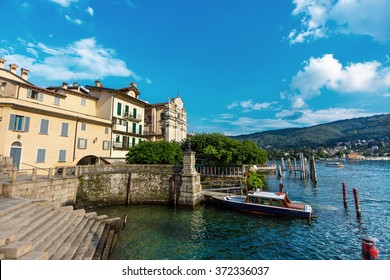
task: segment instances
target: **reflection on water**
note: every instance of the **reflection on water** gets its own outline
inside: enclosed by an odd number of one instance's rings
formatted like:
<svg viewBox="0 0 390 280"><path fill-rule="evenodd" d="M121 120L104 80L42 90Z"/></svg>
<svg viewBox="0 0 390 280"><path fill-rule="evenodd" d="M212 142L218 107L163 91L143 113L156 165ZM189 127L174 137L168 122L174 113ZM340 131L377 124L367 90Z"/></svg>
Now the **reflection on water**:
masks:
<svg viewBox="0 0 390 280"><path fill-rule="evenodd" d="M316 186L308 181L302 182L298 175L285 173L283 180L284 190L289 192L291 199L311 204L319 217L313 221L260 217L229 211L211 206L200 206L194 210L180 208L176 210L165 206L137 205L97 209L97 212L106 214L110 217L128 215L126 228L120 232L118 244L113 251L111 259L219 259L361 259L361 236L370 235L379 239L377 246L381 259L390 259L390 183L388 176L390 169L390 162L368 162L346 163L342 169L326 168L324 162L317 162L318 182ZM361 220L356 218L352 191L354 187L358 188L362 214ZM279 180L274 176L267 176L268 190L277 191ZM348 207L344 210L341 185L343 181L347 183Z"/></svg>

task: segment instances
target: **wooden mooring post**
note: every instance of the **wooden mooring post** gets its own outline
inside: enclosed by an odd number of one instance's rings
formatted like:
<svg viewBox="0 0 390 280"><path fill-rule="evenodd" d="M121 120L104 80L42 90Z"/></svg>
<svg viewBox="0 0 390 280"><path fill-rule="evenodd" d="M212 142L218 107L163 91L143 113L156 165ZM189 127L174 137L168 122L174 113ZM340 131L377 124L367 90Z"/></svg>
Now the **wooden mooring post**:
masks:
<svg viewBox="0 0 390 280"><path fill-rule="evenodd" d="M313 183L317 183L317 174L315 162L314 156L312 156L310 160L310 177Z"/></svg>
<svg viewBox="0 0 390 280"><path fill-rule="evenodd" d="M359 219L361 216L361 212L359 199L358 192L357 188L353 188L353 191L355 203L356 214Z"/></svg>
<svg viewBox="0 0 390 280"><path fill-rule="evenodd" d="M344 181L342 184L343 200L344 208L347 208L347 195L346 188L346 184Z"/></svg>

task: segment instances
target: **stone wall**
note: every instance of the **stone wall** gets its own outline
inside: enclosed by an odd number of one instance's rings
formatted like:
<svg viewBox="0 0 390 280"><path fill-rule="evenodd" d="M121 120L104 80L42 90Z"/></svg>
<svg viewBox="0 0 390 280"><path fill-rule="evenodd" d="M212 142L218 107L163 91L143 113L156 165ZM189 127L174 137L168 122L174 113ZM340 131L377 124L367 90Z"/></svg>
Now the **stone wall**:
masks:
<svg viewBox="0 0 390 280"><path fill-rule="evenodd" d="M166 204L173 203L174 188L176 179L177 193L179 193L180 179L180 173L183 166L161 165L104 165L100 166L84 166L79 168L78 175L79 173L76 207L81 208L97 207L113 205L140 204L148 203L159 204Z"/></svg>
<svg viewBox="0 0 390 280"><path fill-rule="evenodd" d="M69 205L74 203L76 199L77 178L73 176L74 177L62 178L48 179L44 180L30 181L24 181L13 183L3 183L2 188L2 195L6 197L21 197L31 199L41 199L50 201L54 202L58 202L62 205Z"/></svg>

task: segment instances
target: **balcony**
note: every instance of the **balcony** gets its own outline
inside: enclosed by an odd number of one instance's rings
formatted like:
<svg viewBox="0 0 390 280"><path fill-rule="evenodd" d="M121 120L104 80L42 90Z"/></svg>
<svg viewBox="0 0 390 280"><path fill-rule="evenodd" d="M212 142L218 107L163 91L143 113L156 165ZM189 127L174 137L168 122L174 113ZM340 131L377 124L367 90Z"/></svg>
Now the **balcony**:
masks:
<svg viewBox="0 0 390 280"><path fill-rule="evenodd" d="M128 150L132 147L131 143L119 142L113 142L113 149L116 150Z"/></svg>
<svg viewBox="0 0 390 280"><path fill-rule="evenodd" d="M113 129L112 127L113 131L127 132L126 131L126 127L125 125L117 124L114 123L113 125Z"/></svg>
<svg viewBox="0 0 390 280"><path fill-rule="evenodd" d="M123 119L130 120L128 121L136 122L138 123L142 121L142 115L139 114L135 115L134 115L129 112L124 112L123 115Z"/></svg>

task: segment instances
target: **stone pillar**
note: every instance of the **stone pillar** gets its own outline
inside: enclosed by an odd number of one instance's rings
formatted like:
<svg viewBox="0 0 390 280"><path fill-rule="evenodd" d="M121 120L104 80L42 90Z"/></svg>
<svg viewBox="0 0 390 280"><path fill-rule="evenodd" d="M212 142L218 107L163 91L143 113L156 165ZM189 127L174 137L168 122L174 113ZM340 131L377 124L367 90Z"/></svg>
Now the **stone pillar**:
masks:
<svg viewBox="0 0 390 280"><path fill-rule="evenodd" d="M195 207L202 199L202 192L200 180L200 174L196 172L195 165L195 152L189 151L184 153L183 164L183 169L181 175L181 181L180 192L178 202L179 206Z"/></svg>

